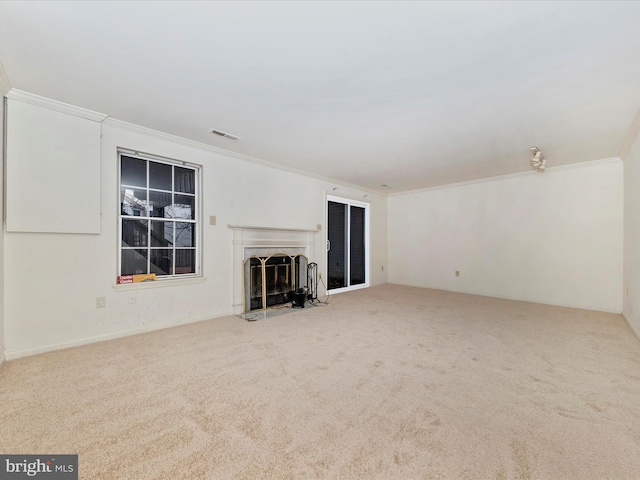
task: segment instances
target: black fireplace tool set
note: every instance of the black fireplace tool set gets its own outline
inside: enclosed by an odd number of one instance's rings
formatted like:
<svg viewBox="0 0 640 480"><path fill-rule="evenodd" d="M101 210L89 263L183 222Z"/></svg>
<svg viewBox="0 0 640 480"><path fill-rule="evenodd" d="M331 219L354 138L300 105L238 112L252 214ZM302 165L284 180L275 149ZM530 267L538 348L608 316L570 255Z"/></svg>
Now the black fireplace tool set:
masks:
<svg viewBox="0 0 640 480"><path fill-rule="evenodd" d="M288 292L288 299L291 303L293 308L304 308L306 301L312 301L310 302L318 301L317 295L318 277L317 263L310 263L307 268L307 285Z"/></svg>

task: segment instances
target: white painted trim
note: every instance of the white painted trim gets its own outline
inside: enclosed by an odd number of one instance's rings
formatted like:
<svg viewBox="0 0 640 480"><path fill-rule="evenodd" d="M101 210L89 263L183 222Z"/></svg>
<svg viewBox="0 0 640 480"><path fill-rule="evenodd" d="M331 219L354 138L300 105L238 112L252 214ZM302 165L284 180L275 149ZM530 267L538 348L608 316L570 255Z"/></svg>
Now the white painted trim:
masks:
<svg viewBox="0 0 640 480"><path fill-rule="evenodd" d="M15 352L11 352L6 355L7 360L12 360L23 357L36 355L53 351L101 342L159 330L176 327L177 326L220 318L233 315L229 312L213 316L203 316L181 321L172 322L135 329L125 330L109 334L101 335L96 336L74 341L55 344Z"/></svg>
<svg viewBox="0 0 640 480"><path fill-rule="evenodd" d="M547 175L557 172L581 168L585 168L598 165L603 165L622 161L618 156L586 162L575 163L547 168L544 173L529 171L471 180L462 182L434 186L425 188L393 193L388 193L386 197L393 197L407 195L463 186L509 179L530 176Z"/></svg>
<svg viewBox="0 0 640 480"><path fill-rule="evenodd" d="M18 101L34 105L78 117L101 123L107 118L106 114L101 113L79 107L40 96L30 93L15 89L11 89L6 95L7 98Z"/></svg>
<svg viewBox="0 0 640 480"><path fill-rule="evenodd" d="M343 293L348 293L348 292L357 290L362 289L369 288L369 283L364 283L366 284L362 284L354 285L349 287L337 288L339 289L326 290L326 294L327 296L331 296Z"/></svg>
<svg viewBox="0 0 640 480"><path fill-rule="evenodd" d="M637 137L640 132L640 108L634 118L631 124L624 141L622 145L618 156L624 161L628 155Z"/></svg>
<svg viewBox="0 0 640 480"><path fill-rule="evenodd" d="M159 279L154 281L149 281L125 284L115 284L111 286L118 292L126 291L151 289L162 287L172 287L197 284L205 283L207 277L201 276L196 277Z"/></svg>
<svg viewBox="0 0 640 480"><path fill-rule="evenodd" d="M363 288L367 288L370 286L371 272L371 258L370 254L371 250L371 239L370 234L371 230L370 217L371 203L359 200L353 200L346 197L337 196L333 194L325 193L325 236L326 244L328 244L328 237L329 221L328 216L329 212L328 205L330 201L350 206L356 206L365 209L365 281L364 283L330 290L326 289L327 295L332 294L329 292L338 293L346 292ZM347 250L347 257L346 264L348 267L345 272L346 277L350 275L350 246ZM329 275L328 262L328 252L325 247L325 264L324 264L327 280ZM350 232L351 228L349 223L348 228L348 237L347 244L350 244ZM350 219L350 209L348 209L347 219Z"/></svg>
<svg viewBox="0 0 640 480"><path fill-rule="evenodd" d="M196 244L192 248L196 255L195 272L186 276L169 275L168 277L161 276L156 280L162 282L174 280L187 280L203 276L203 253L200 245L203 245L202 210L202 198L203 166L176 159L149 154L117 147L117 162L118 192L123 187L122 180L122 156L134 157L142 160L174 166L182 166L194 171L196 181L194 193L184 193L184 195L192 196L196 203L196 219L183 219L185 223L193 223L196 227ZM118 239L122 239L123 218L132 218L119 213L117 217L117 225ZM119 240L117 254L117 275L121 275L122 255L123 250ZM147 216L134 217L152 222L151 212L147 211ZM151 271L151 261L150 250L148 250L147 265L147 271ZM118 211L121 211L119 198L118 203ZM148 244L147 247L140 247L146 250L152 245ZM203 280L199 282L187 282L190 283L202 283ZM176 281L175 285L183 284ZM147 172L151 166L147 165ZM149 187L141 187L144 189Z"/></svg>
<svg viewBox="0 0 640 480"><path fill-rule="evenodd" d="M0 97L5 95L12 90L12 86L10 80L2 62L0 60Z"/></svg>
<svg viewBox="0 0 640 480"><path fill-rule="evenodd" d="M385 196L386 194L381 192L357 185L318 175L307 172L291 167L275 163L217 147L163 132L108 117L104 120L104 124L169 141L190 147L239 159L244 161L310 178L366 192L373 194Z"/></svg>
<svg viewBox="0 0 640 480"><path fill-rule="evenodd" d="M327 193L326 198L327 201L333 201L337 203L341 203L345 204L354 205L360 207L369 208L371 204L366 201L358 199L353 199L345 196L341 196Z"/></svg>
<svg viewBox="0 0 640 480"><path fill-rule="evenodd" d="M638 340L640 341L640 330L634 326L634 325L627 317L623 310L622 315L629 327L632 331Z"/></svg>

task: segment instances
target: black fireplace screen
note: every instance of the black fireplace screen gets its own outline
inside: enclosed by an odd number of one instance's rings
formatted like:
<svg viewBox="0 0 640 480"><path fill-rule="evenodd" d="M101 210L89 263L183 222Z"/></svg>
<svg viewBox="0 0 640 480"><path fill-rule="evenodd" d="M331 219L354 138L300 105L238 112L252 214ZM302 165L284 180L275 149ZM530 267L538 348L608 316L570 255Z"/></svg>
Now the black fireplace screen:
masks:
<svg viewBox="0 0 640 480"><path fill-rule="evenodd" d="M245 313L253 310L264 309L289 303L288 292L303 287L307 287L307 275L308 259L303 255L274 254L268 257L249 257L244 263Z"/></svg>

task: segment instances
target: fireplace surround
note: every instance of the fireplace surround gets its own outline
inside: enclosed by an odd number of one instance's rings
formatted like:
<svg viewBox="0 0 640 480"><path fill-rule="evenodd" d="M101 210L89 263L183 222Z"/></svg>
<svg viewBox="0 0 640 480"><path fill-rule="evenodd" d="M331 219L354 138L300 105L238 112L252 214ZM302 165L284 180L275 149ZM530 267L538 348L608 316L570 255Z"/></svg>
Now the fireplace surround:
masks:
<svg viewBox="0 0 640 480"><path fill-rule="evenodd" d="M263 278L261 286L267 287L272 280L274 284L280 283L280 289L285 288L287 269L281 265L295 263L297 258L304 258L305 265L304 274L306 279L306 263L314 261L314 244L317 230L251 226L227 225L232 232L233 252L233 298L232 309L234 314L241 314L251 311L251 298L257 298L246 290L244 281L246 268L250 274L258 275L257 270L251 270L252 266L257 267L259 262L267 262L270 258L275 260L270 262L269 269L272 275L268 280ZM300 273L293 280L294 268L289 266L289 284L300 284ZM265 309L269 307L268 303L273 301L267 300L261 308ZM279 281L279 277L284 277L283 281ZM251 257L255 260L247 262ZM281 267L274 267L279 263Z"/></svg>

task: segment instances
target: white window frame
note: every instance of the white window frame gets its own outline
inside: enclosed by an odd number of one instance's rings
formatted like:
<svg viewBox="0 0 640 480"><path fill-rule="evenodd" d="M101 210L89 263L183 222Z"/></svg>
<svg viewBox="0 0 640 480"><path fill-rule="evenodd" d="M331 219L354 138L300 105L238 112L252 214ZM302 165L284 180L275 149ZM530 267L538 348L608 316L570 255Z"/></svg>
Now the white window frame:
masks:
<svg viewBox="0 0 640 480"><path fill-rule="evenodd" d="M157 275L156 280L161 282L182 280L202 278L202 231L203 227L202 220L201 182L202 178L202 166L187 162L126 149L118 148L117 152L118 174L118 184L117 188L118 202L118 233L117 276L122 275L122 251L128 248L122 247L123 223L123 218L141 218L147 220L150 229L151 220L161 220L157 217L133 217L126 215L122 215L121 204L121 189L128 186L122 184L121 173L122 165L121 156L132 157L150 162L154 162L191 169L195 171L194 202L196 211L194 220L187 219L163 220L178 223L194 223L196 232L194 238L195 244L193 248L195 255L195 273ZM149 167L147 162L147 185L143 188L148 192L152 191L169 192L149 187ZM150 236L148 233L148 245L144 248L150 253L152 249ZM190 195L185 193L174 190L176 185L172 185L171 194ZM150 271L150 255L147 256L147 271ZM131 188L142 189L138 186L131 186ZM180 249L173 245L172 250ZM175 268L175 254L173 260Z"/></svg>

